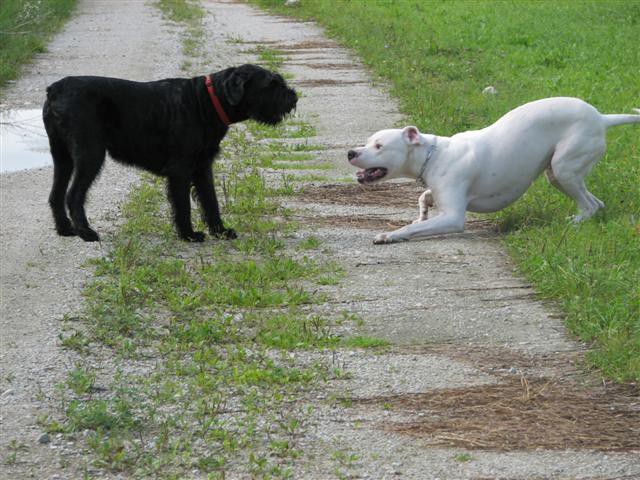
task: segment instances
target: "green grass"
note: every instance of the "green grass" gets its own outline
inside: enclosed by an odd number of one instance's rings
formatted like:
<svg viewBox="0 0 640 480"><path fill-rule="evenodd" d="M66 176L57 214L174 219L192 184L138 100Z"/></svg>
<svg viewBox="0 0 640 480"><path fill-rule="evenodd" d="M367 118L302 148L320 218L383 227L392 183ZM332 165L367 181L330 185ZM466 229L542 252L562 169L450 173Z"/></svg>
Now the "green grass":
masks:
<svg viewBox="0 0 640 480"><path fill-rule="evenodd" d="M316 135L316 129L308 123L301 121L292 120L285 123L281 123L275 126L263 124L253 121L249 121L245 123L250 133L257 139L274 138L287 139L298 138L304 139Z"/></svg>
<svg viewBox="0 0 640 480"><path fill-rule="evenodd" d="M197 1L189 0L158 0L157 5L163 12L168 19L175 22L187 24L196 24L200 23L204 15L204 11L203 10Z"/></svg>
<svg viewBox="0 0 640 480"><path fill-rule="evenodd" d="M269 70L279 70L282 65L284 61L283 54L281 51L262 46L259 46L253 50L251 50L248 52L257 54L259 63Z"/></svg>
<svg viewBox="0 0 640 480"><path fill-rule="evenodd" d="M94 387L96 376L95 372L89 370L79 365L68 373L67 386L77 395L82 395L91 392Z"/></svg>
<svg viewBox="0 0 640 480"><path fill-rule="evenodd" d="M453 457L456 461L461 462L461 463L468 462L474 459L473 456L468 453L461 453L457 454Z"/></svg>
<svg viewBox="0 0 640 480"><path fill-rule="evenodd" d="M163 14L166 19L181 24L184 28L182 36L182 46L186 59L181 66L182 70L188 73L192 73L200 68L199 64L194 65L192 60L203 56L203 49L207 47L204 43L204 35L203 20L206 13L197 0L159 0L155 5Z"/></svg>
<svg viewBox="0 0 640 480"><path fill-rule="evenodd" d="M297 243L297 248L301 250L313 250L319 248L321 245L321 241L317 237L313 236L309 236Z"/></svg>
<svg viewBox="0 0 640 480"><path fill-rule="evenodd" d="M70 15L76 4L76 0L1 0L0 5L0 98L3 94L3 90L8 80L16 79L22 66L31 60L35 54L45 52L48 39L61 27Z"/></svg>
<svg viewBox="0 0 640 480"><path fill-rule="evenodd" d="M517 1L513 2L382 0L368 2L321 0L302 0L297 8L282 8L282 0L254 0L259 4L321 23L329 34L354 49L375 74L388 80L409 122L425 131L445 135L488 125L513 108L533 99L555 96L577 96L606 113L628 112L640 106L640 90L638 34L640 30L640 1ZM605 211L579 226L568 226L567 218L575 212L575 204L540 179L520 201L494 217L508 234L505 241L522 273L533 282L542 296L558 303L566 313L566 324L573 333L596 347L587 358L607 376L619 381L640 381L640 228L640 149L638 127L628 126L609 130L607 155L587 179L588 188L607 204ZM482 90L492 84L499 94L483 96Z"/></svg>

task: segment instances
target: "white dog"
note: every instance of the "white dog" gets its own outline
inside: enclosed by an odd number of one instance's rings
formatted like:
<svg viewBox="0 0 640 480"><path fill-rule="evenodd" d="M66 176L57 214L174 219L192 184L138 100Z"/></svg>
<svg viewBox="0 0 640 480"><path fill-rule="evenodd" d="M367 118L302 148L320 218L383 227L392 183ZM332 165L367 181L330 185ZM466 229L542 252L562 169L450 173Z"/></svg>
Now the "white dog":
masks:
<svg viewBox="0 0 640 480"><path fill-rule="evenodd" d="M356 174L359 184L370 184L381 180L401 177L422 179L428 189L419 199L420 217L412 224L391 232L377 235L373 243L391 243L415 238L464 231L465 211L480 212L493 212L504 208L519 198L543 171L552 185L576 201L581 212L573 220L577 223L591 216L605 205L586 189L584 178L606 150L605 134L608 127L629 123L640 123L640 115L613 114L603 115L590 105L579 99L561 97L544 99L525 104L509 112L492 125L481 130L463 132L450 137L422 134L414 126L379 131L369 138L365 146L348 151L348 159L351 164L363 169ZM439 214L427 220L427 209L435 204Z"/></svg>

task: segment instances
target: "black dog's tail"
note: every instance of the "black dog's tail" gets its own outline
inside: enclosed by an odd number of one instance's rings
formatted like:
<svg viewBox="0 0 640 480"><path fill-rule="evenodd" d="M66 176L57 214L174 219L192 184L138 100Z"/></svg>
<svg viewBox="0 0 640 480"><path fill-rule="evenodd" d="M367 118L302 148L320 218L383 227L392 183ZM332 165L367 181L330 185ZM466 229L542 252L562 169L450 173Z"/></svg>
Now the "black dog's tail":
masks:
<svg viewBox="0 0 640 480"><path fill-rule="evenodd" d="M49 85L46 89L46 100L50 103L54 101L58 97L59 93L64 87L64 83L66 83L67 77L57 81Z"/></svg>
<svg viewBox="0 0 640 480"><path fill-rule="evenodd" d="M43 122L47 131L52 128L54 123L60 123L61 119L59 114L56 110L55 106L55 102L60 90L61 84L65 79L53 83L46 88L46 98L43 107Z"/></svg>
<svg viewBox="0 0 640 480"><path fill-rule="evenodd" d="M52 154L55 164L61 157L70 158L69 152L66 144L66 140L63 134L65 121L64 120L64 109L61 110L61 104L65 104L59 100L60 94L60 84L61 80L50 85L46 90L46 98L43 107L42 113L44 126L48 136Z"/></svg>
<svg viewBox="0 0 640 480"><path fill-rule="evenodd" d="M43 107L43 122L45 126L45 129L49 132L53 125L55 115L54 111L52 107L52 91L50 85L46 90L46 98Z"/></svg>

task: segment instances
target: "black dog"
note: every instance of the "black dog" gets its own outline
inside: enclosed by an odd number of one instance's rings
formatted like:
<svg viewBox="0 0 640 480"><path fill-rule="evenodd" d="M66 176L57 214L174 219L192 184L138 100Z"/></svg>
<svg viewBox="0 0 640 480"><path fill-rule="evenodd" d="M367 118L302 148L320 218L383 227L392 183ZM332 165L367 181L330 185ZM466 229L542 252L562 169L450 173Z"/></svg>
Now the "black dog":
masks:
<svg viewBox="0 0 640 480"><path fill-rule="evenodd" d="M213 184L212 163L230 123L251 119L271 125L277 124L296 106L297 96L280 75L254 65L243 65L202 77L187 79L169 79L143 83L104 77L67 77L48 86L43 116L54 164L54 180L49 200L58 234L64 236L79 235L84 241L98 241L100 236L89 226L84 207L87 191L100 171L107 151L116 161L141 167L154 173L168 178L168 196L172 205L176 227L181 238L199 242L204 240L204 233L192 230L189 193L191 186L195 187L211 235L235 239L236 233L223 225ZM70 220L65 209L65 194ZM73 174L71 188L66 189Z"/></svg>

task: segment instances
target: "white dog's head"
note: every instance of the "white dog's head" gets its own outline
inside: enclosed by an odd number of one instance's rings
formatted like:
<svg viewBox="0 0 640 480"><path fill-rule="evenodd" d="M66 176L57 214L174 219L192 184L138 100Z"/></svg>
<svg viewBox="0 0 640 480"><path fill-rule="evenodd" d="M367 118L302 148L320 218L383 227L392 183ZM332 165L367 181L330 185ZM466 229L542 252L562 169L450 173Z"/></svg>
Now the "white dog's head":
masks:
<svg viewBox="0 0 640 480"><path fill-rule="evenodd" d="M354 166L364 169L356 173L357 181L362 184L371 184L384 179L400 178L411 174L406 169L407 160L414 148L421 145L425 142L417 128L413 126L408 126L403 129L390 129L378 131L369 138L365 146L349 150L347 154L349 163Z"/></svg>

